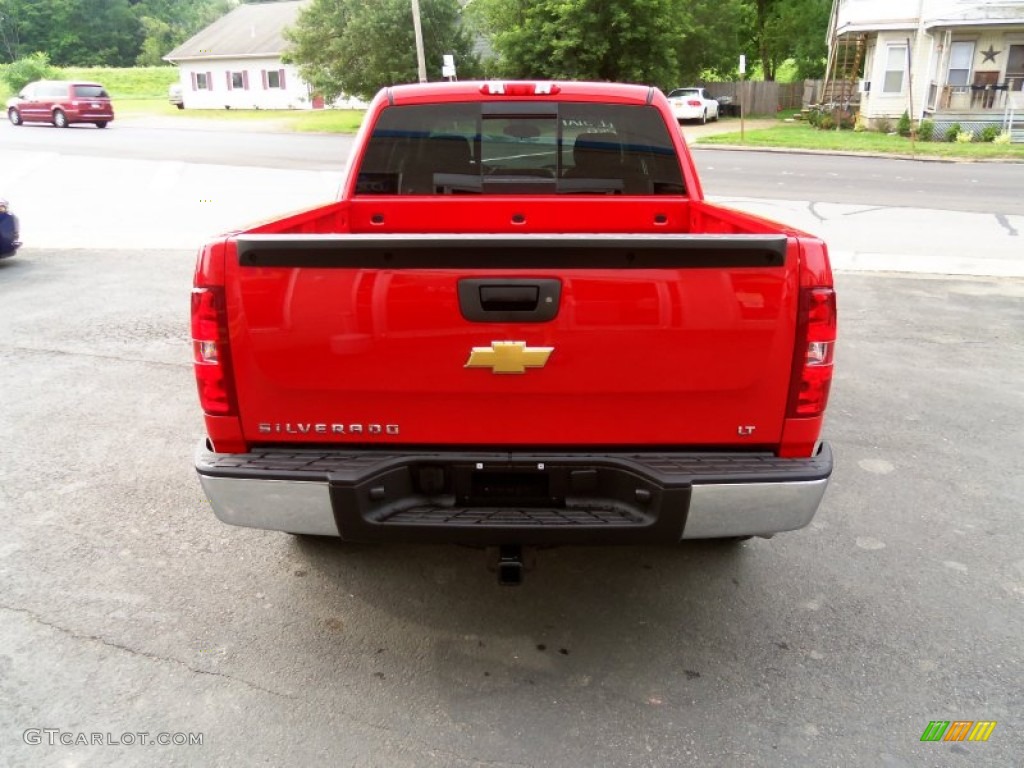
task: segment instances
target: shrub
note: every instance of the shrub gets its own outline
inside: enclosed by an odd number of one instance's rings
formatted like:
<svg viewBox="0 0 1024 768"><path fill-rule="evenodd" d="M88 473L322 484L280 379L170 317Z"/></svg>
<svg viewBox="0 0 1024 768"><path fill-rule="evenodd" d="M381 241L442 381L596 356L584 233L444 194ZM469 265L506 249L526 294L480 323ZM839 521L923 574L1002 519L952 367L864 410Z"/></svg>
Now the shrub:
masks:
<svg viewBox="0 0 1024 768"><path fill-rule="evenodd" d="M834 130L837 126L842 129L850 129L854 128L856 116L851 110L842 108L835 105L825 105L812 108L807 114L807 123L821 130Z"/></svg>
<svg viewBox="0 0 1024 768"><path fill-rule="evenodd" d="M62 68L58 76L63 79L83 79L88 81L102 83L114 99L139 98L158 98L163 100L167 98L168 88L171 84L179 82L179 74L176 67L162 66L158 67L143 67L123 68L101 67L92 68L72 67Z"/></svg>
<svg viewBox="0 0 1024 768"><path fill-rule="evenodd" d="M934 120L929 119L923 119L918 126L917 136L920 141L932 141L934 136L935 128Z"/></svg>
<svg viewBox="0 0 1024 768"><path fill-rule="evenodd" d="M979 136L979 141L984 142L993 142L1000 133L1000 127L992 124L983 127Z"/></svg>
<svg viewBox="0 0 1024 768"><path fill-rule="evenodd" d="M1011 133L1008 131L1003 131L997 136L993 139L993 143L997 145L1009 145L1011 142Z"/></svg>
<svg viewBox="0 0 1024 768"><path fill-rule="evenodd" d="M966 131L962 131L957 134L955 139L956 143L971 143L974 139L974 135L972 131L968 130Z"/></svg>
<svg viewBox="0 0 1024 768"><path fill-rule="evenodd" d="M3 73L3 79L14 93L20 92L25 85L36 80L45 79L54 77L55 69L50 65L48 54L41 52L37 52L19 59L8 65Z"/></svg>
<svg viewBox="0 0 1024 768"><path fill-rule="evenodd" d="M955 142L962 129L959 123L954 123L947 128L944 133L944 140L948 142Z"/></svg>
<svg viewBox="0 0 1024 768"><path fill-rule="evenodd" d="M879 132L888 134L892 132L892 125L891 121L887 118L882 118L877 121L876 125Z"/></svg>
<svg viewBox="0 0 1024 768"><path fill-rule="evenodd" d="M908 111L905 110L898 120L896 130L899 135L905 137L909 137L911 132L911 120Z"/></svg>

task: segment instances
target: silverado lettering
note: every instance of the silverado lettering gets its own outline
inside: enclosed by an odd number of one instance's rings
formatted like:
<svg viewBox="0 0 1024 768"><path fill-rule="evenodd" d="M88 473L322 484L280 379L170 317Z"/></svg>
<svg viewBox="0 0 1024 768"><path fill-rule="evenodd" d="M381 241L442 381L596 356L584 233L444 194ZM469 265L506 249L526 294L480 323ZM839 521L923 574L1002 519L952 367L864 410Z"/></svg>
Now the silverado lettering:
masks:
<svg viewBox="0 0 1024 768"><path fill-rule="evenodd" d="M392 435L399 435L399 426L394 424L369 424L313 423L259 423L257 428L259 433L264 434L278 433L293 434L307 434L311 432L319 434L360 434L379 435L383 434Z"/></svg>
<svg viewBox="0 0 1024 768"><path fill-rule="evenodd" d="M462 83L399 86L382 90L367 109L338 201L211 241L200 250L192 295L194 367L208 435L196 451L196 470L217 516L227 523L362 541L448 542L500 548L499 574L513 583L522 569L518 547L576 543L665 543L687 539L768 536L808 525L821 501L832 470L832 453L820 436L833 370L837 307L826 246L811 235L705 201L696 169L664 94L654 88L606 83ZM341 412L345 421L323 420L323 414Z"/></svg>

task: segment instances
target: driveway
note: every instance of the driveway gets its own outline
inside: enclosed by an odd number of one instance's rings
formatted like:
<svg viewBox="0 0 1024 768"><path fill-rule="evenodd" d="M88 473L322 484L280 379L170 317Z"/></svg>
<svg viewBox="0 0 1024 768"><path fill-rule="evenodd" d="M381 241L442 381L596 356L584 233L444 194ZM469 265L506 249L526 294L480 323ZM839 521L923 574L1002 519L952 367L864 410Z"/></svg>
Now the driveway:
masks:
<svg viewBox="0 0 1024 768"><path fill-rule="evenodd" d="M682 123L681 128L683 133L688 142L692 142L702 137L737 132L741 131L741 122L739 118L729 117L701 125L693 122ZM778 124L778 120L760 118L756 119L747 119L743 121L744 130L748 131L772 127Z"/></svg>

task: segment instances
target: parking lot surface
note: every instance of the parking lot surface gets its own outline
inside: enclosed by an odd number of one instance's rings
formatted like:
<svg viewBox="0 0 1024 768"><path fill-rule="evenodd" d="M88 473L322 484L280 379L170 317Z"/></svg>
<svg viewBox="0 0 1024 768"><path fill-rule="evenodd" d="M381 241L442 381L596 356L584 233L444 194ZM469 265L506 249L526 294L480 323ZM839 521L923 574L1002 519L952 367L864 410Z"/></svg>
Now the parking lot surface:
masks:
<svg viewBox="0 0 1024 768"><path fill-rule="evenodd" d="M542 551L521 589L500 588L475 550L443 547L359 547L224 526L212 516L191 469L191 450L203 432L189 362L187 299L193 254L180 250L28 250L0 266L0 357L4 386L0 430L0 754L4 765L350 765L466 766L571 765L1015 765L1022 755L1024 556L1019 461L1024 424L1024 285L1020 280L841 274L838 281L842 327L837 376L826 432L837 454L836 472L823 507L809 529L731 548L701 542L659 549L569 548ZM921 743L920 737L931 720L997 720L988 743ZM72 735L101 733L118 744L32 744L25 731L48 728ZM120 744L128 733L202 734L202 745Z"/></svg>
<svg viewBox="0 0 1024 768"><path fill-rule="evenodd" d="M880 163L822 186L820 158L740 159L740 153L699 152L706 186L722 200L824 235L840 268L837 372L825 433L836 454L836 471L822 508L808 529L734 547L695 542L664 548L565 548L540 551L521 589L500 588L476 550L451 547L360 547L225 526L213 517L193 473L192 452L203 431L190 364L188 301L195 246L214 232L332 197L346 144L335 139L156 130L119 124L104 132L0 129L0 184L22 217L25 248L0 268L0 766L258 765L453 766L1011 766L1024 755L1024 544L1020 456L1024 450L1024 275L1019 204L1002 193L1008 171L980 166L966 178L974 207L937 212L913 183L934 191L941 172ZM920 741L930 721L996 721L987 743ZM755 171L763 198L739 198ZM898 190L881 191L876 179L902 174Z"/></svg>

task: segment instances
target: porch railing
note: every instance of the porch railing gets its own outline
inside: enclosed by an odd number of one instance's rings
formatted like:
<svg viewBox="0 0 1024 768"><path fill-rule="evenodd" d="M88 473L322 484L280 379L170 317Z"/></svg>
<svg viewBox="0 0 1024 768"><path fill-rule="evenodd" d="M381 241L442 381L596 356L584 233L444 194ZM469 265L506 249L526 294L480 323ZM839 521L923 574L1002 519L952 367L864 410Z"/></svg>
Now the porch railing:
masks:
<svg viewBox="0 0 1024 768"><path fill-rule="evenodd" d="M1003 113L1012 99L1020 99L1024 80L1024 76L1008 77L1004 82L988 85L941 86L937 111L962 111ZM936 89L935 83L930 94L930 103Z"/></svg>

